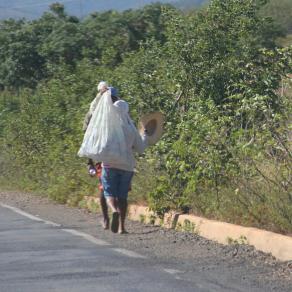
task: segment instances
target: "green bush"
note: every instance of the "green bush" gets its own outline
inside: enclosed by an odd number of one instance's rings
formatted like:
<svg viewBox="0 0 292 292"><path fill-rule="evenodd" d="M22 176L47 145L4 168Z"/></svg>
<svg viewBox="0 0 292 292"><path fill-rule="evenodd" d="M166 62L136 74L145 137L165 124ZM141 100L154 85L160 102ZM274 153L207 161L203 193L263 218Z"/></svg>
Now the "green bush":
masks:
<svg viewBox="0 0 292 292"><path fill-rule="evenodd" d="M166 120L164 135L157 145L148 149L139 159L130 197L130 201L148 205L161 216L170 209L194 213L212 218L289 233L292 229L291 160L291 85L285 77L292 73L292 47L276 48L277 30L270 21L259 14L264 1L213 0L207 8L197 13L184 14L169 6L153 5L144 10L124 12L128 19L115 12L93 15L82 22L70 17L60 10L51 12L35 22L4 22L0 28L0 39L5 41L0 56L1 63L0 74L0 161L1 185L41 192L60 202L76 205L83 195L96 192L97 180L87 177L86 160L76 157L83 137L82 121L90 102L95 97L97 81L106 80L120 89L121 96L129 102L132 117L136 123L142 114L157 110L163 112ZM99 39L97 31L106 18L108 26ZM108 45L102 37L114 31ZM96 29L92 35L86 34L88 28ZM22 68L25 58L31 67ZM81 40L87 36L88 48ZM31 70L35 72L40 69L38 76L30 74ZM21 36L21 42L15 39L14 29L17 36Z"/></svg>

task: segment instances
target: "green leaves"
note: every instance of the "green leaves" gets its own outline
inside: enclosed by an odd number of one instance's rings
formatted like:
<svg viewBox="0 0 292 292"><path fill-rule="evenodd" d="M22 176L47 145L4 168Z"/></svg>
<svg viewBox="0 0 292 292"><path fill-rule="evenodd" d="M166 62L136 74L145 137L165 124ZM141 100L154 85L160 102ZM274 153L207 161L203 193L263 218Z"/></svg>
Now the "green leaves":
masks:
<svg viewBox="0 0 292 292"><path fill-rule="evenodd" d="M97 83L103 79L119 89L121 97L130 103L131 116L136 123L143 113L162 111L166 118L163 137L156 146L149 148L144 157L138 160L138 174L135 179L132 195L136 200L145 200L146 192L152 208L161 214L172 208L184 211L189 209L200 214L246 223L272 225L281 230L291 230L291 202L291 147L289 140L291 112L291 86L285 78L292 70L292 48L277 48L275 44L275 30L270 21L258 14L263 1L213 0L208 8L195 13L183 14L171 7L154 4L137 11L95 13L81 22L69 16L59 7L34 22L18 21L2 22L0 30L1 50L0 82L3 88L11 87L19 92L2 91L0 102L0 159L6 163L0 169L14 170L10 163L10 159L19 163L18 173L26 183L43 189L57 200L65 202L70 193L76 193L77 198L84 189L89 190L94 185L86 179L85 163L75 157L82 140L81 124L90 102L95 96ZM33 87L35 90L26 90L22 87Z"/></svg>

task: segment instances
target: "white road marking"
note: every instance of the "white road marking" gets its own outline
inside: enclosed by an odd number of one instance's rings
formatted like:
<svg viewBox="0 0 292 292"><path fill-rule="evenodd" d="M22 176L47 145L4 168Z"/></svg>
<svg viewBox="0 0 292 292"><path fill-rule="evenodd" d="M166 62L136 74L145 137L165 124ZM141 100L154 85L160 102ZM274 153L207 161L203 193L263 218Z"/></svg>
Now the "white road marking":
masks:
<svg viewBox="0 0 292 292"><path fill-rule="evenodd" d="M15 207L0 203L0 206L11 210L15 212L32 220L40 222L57 227L59 227L62 225L53 222L51 221L45 220L31 214L25 212ZM69 229L63 228L62 231L69 233L73 235L81 237L89 241L90 242L100 246L101 245L106 246L110 246L111 244L105 241L96 238L91 235L72 229ZM115 248L111 249L119 253L127 256L132 258L136 258L145 259L146 257L132 251L120 248Z"/></svg>
<svg viewBox="0 0 292 292"><path fill-rule="evenodd" d="M182 280L182 278L176 274L180 274L184 273L184 271L173 269L164 269L162 270L170 274L175 276L174 278L177 280Z"/></svg>
<svg viewBox="0 0 292 292"><path fill-rule="evenodd" d="M163 269L164 271L170 274L174 274L172 275L183 273L183 271L174 269Z"/></svg>
<svg viewBox="0 0 292 292"><path fill-rule="evenodd" d="M129 256L127 257L137 258L141 258L146 259L146 257L144 256L129 250L124 249L120 248L113 248L113 250L124 255Z"/></svg>
<svg viewBox="0 0 292 292"><path fill-rule="evenodd" d="M73 229L61 229L64 231L74 235L82 237L87 240L97 245L102 245L107 246L111 245L111 244L107 242L96 238L91 235L81 232L78 231Z"/></svg>
<svg viewBox="0 0 292 292"><path fill-rule="evenodd" d="M62 225L53 222L51 221L45 220L31 214L25 212L15 207L1 203L0 204L1 206L5 208L9 209L15 212L32 220L45 223L46 224L51 225L56 227L60 227Z"/></svg>
<svg viewBox="0 0 292 292"><path fill-rule="evenodd" d="M44 223L50 225L54 226L55 227L60 227L63 225L56 223L55 223L51 221L44 220Z"/></svg>
<svg viewBox="0 0 292 292"><path fill-rule="evenodd" d="M48 225L51 225L55 227L61 227L61 224L56 223L48 220L45 220L31 214L25 212L15 207L1 203L0 202L0 206L11 210L15 212L16 213L35 221L44 223ZM110 245L110 244L104 241L98 239L88 234L84 233L71 229L62 229L63 231L68 232L74 235L80 236L94 244L99 245Z"/></svg>
<svg viewBox="0 0 292 292"><path fill-rule="evenodd" d="M16 213L17 213L30 219L36 221L42 222L45 221L35 216L25 212L15 207L10 206L2 203L0 203L0 204L2 207L7 208L15 212Z"/></svg>

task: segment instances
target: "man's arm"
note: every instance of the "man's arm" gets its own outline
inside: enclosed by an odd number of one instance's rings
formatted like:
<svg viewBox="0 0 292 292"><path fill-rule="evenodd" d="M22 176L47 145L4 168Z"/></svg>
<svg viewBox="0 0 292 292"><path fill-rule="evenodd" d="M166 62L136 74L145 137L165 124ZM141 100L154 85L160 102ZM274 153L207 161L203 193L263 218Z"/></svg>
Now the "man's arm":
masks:
<svg viewBox="0 0 292 292"><path fill-rule="evenodd" d="M86 131L89 124L90 120L92 116L92 112L89 110L85 116L83 123L83 127L82 128L84 132Z"/></svg>
<svg viewBox="0 0 292 292"><path fill-rule="evenodd" d="M83 127L82 128L84 132L85 132L88 126L91 119L93 113L98 103L101 96L101 93L98 93L94 100L91 102L89 110L85 116L83 123Z"/></svg>
<svg viewBox="0 0 292 292"><path fill-rule="evenodd" d="M133 150L139 153L140 154L142 154L145 150L148 145L147 142L147 136L145 132L142 137L136 129L135 137L133 145Z"/></svg>

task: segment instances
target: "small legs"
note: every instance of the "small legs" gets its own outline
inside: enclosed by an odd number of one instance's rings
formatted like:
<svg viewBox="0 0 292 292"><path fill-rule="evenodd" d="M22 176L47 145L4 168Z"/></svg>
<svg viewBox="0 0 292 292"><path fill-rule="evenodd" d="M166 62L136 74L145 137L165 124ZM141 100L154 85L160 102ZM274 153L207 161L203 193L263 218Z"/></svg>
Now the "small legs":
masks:
<svg viewBox="0 0 292 292"><path fill-rule="evenodd" d="M117 206L117 200L116 198L112 196L108 196L106 199L107 204L111 210L112 212L111 229L111 230L113 233L117 233L118 232L119 224L119 214Z"/></svg>
<svg viewBox="0 0 292 292"><path fill-rule="evenodd" d="M127 210L128 202L127 204L127 199L118 199L117 205L118 207L118 211L120 215L120 219L119 230L118 230L120 234L125 234L128 232L125 229L125 222Z"/></svg>
<svg viewBox="0 0 292 292"><path fill-rule="evenodd" d="M128 233L125 229L125 221L127 209L127 200L125 199L120 199L113 197L109 196L106 200L107 204L111 210L112 212L111 231L115 233L124 234Z"/></svg>
<svg viewBox="0 0 292 292"><path fill-rule="evenodd" d="M106 200L104 196L103 191L101 191L100 198L100 204L102 211L103 218L102 225L105 230L109 229L109 221L108 208Z"/></svg>

